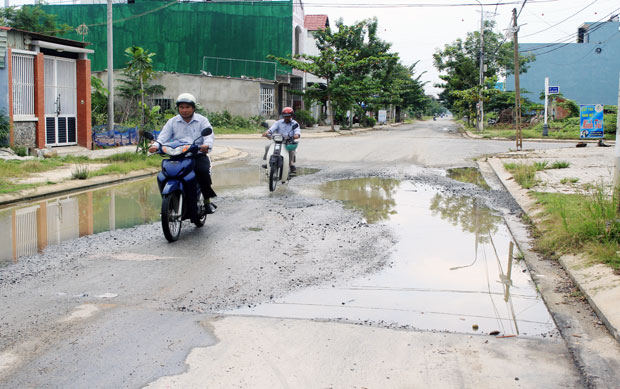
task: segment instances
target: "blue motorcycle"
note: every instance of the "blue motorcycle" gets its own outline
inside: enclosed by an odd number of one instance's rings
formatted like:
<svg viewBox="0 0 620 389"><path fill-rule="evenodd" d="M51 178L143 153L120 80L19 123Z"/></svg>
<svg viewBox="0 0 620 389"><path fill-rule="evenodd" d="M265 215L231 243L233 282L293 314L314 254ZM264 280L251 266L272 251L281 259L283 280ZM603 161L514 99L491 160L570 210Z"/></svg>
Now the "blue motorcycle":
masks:
<svg viewBox="0 0 620 389"><path fill-rule="evenodd" d="M212 134L212 128L206 128L201 131L201 137L194 140L192 144L188 144L175 141L167 144L160 144L158 153L170 157L162 161L161 170L157 177L158 183L162 198L161 213L162 228L164 235L169 242L174 242L179 238L183 220L190 219L197 227L201 227L205 224L207 216L206 203L196 176L194 170L199 147L195 142L202 137ZM148 132L144 132L144 138L154 141L154 136Z"/></svg>

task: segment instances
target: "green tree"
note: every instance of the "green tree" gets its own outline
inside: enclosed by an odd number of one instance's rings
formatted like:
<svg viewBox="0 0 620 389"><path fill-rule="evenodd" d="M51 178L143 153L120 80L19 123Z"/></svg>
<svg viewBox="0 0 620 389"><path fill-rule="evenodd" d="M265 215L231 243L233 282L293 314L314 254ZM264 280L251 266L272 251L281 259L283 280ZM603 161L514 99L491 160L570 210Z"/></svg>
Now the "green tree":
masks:
<svg viewBox="0 0 620 389"><path fill-rule="evenodd" d="M378 38L377 31L377 19L371 19L362 21L350 26L345 25L340 19L336 24L336 31L329 28L315 32L317 47L320 51L318 56L303 55L285 58L269 56L269 58L277 60L280 64L311 73L322 79L326 80L326 86L315 84L306 89L305 97L313 101L327 101L330 106L332 129L334 124L334 111L343 112L356 106L358 111L364 111L374 103L388 100L393 97L394 90L388 87L385 82L391 73L389 67L398 65L398 58L397 54L387 52L391 46Z"/></svg>
<svg viewBox="0 0 620 389"><path fill-rule="evenodd" d="M165 89L162 85L150 84L150 81L156 78L158 74L153 70L152 57L156 54L137 46L130 46L125 51L125 55L128 60L123 71L124 78L120 79L120 84L117 88L118 94L128 101L125 120L132 116L130 110L134 110L137 105L140 119L140 125L144 124L145 111L147 108L144 102L144 98L153 94L162 93Z"/></svg>
<svg viewBox="0 0 620 389"><path fill-rule="evenodd" d="M48 35L63 35L73 30L72 27L66 24L57 24L56 19L56 15L47 14L39 5L33 6L26 5L19 7L15 6L0 9L0 24L17 29L34 32L38 32Z"/></svg>
<svg viewBox="0 0 620 389"><path fill-rule="evenodd" d="M91 76L91 102L92 124L97 125L104 124L107 120L107 115L108 99L109 93L108 89L103 86L103 81L98 78L94 76Z"/></svg>
<svg viewBox="0 0 620 389"><path fill-rule="evenodd" d="M444 82L434 85L443 89L439 96L441 101L452 111L462 114L471 111L469 103L456 101L465 95L469 96L483 93L480 89L479 74L480 52L480 32L469 32L464 40L460 38L450 44L446 44L442 50L437 50L433 56L435 67L442 73L439 77ZM485 67L483 84L486 89L493 89L489 81L511 73L514 66L514 54L512 42L505 43L501 34L493 31L495 23L487 20L484 27L484 63ZM533 56L520 56L520 73L527 72L527 64L534 60ZM460 90L462 93L453 93Z"/></svg>

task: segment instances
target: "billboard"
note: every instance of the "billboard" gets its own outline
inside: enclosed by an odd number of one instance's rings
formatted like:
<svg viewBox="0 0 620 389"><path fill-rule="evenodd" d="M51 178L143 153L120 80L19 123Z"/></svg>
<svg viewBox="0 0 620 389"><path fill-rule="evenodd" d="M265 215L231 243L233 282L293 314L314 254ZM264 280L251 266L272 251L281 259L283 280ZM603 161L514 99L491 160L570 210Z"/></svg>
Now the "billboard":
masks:
<svg viewBox="0 0 620 389"><path fill-rule="evenodd" d="M580 105L580 138L590 139L603 138L604 134L603 123L603 105L599 104L594 105Z"/></svg>

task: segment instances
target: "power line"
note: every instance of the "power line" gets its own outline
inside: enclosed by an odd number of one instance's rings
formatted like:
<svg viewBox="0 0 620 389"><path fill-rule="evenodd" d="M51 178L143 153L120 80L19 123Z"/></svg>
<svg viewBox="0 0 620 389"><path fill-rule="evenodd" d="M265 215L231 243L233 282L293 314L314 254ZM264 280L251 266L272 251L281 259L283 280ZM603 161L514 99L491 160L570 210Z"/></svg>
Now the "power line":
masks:
<svg viewBox="0 0 620 389"><path fill-rule="evenodd" d="M594 0L593 2L587 5L586 6L575 13L571 15L557 23L549 27L539 31L530 34L524 35L521 37L523 38L535 35L542 32L546 31L566 21L577 15L597 2L598 2L598 0Z"/></svg>

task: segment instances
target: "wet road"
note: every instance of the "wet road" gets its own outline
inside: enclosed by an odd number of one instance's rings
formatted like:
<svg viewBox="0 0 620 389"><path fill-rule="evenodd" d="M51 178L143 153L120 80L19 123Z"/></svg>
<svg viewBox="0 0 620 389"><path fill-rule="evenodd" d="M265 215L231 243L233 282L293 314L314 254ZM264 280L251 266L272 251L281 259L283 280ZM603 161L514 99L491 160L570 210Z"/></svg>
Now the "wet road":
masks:
<svg viewBox="0 0 620 389"><path fill-rule="evenodd" d="M510 256L512 239L501 216L515 207L505 193L454 180L444 168L474 166L473 157L508 150L514 143L461 139L450 122L442 120L352 136L303 140L298 153L300 167L321 169L317 173L299 176L270 195L257 167L265 141L220 141L226 145L247 151L251 157L233 166L219 165L213 173L220 197L218 211L201 230L186 225L178 243L167 244L157 223L143 224L157 218L156 197L148 183L134 183L116 192L142 193L141 197L96 203L95 197L110 198L109 192L76 201L77 233L48 246L41 254L12 257L0 271L0 386L5 387L273 387L403 387L437 385L444 387L494 387L501 385L532 387L581 387L580 375L516 249ZM36 248L43 233L48 243L62 233L70 196L45 203L45 209L58 209L52 218L35 213ZM14 227L11 241L20 242L17 223L33 204L3 214ZM117 223L133 214L145 217L129 224ZM529 145L523 147L559 147L550 143ZM36 219L49 221L44 229Z"/></svg>

